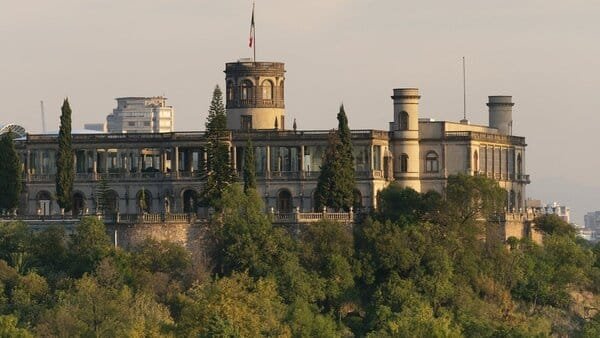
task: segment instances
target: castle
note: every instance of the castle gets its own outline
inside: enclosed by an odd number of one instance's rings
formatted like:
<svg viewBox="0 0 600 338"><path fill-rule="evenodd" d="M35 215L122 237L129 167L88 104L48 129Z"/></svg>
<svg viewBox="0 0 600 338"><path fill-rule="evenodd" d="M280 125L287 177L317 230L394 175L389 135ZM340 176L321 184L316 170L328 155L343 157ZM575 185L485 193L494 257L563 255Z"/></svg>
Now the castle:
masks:
<svg viewBox="0 0 600 338"><path fill-rule="evenodd" d="M422 192L430 190L442 191L448 176L454 174L483 175L495 179L506 191L509 211L523 209L529 177L525 172L526 138L512 135L512 109L514 104L510 96L490 96L487 105L489 109L489 126L473 125L464 120L460 122L437 121L419 117L420 92L415 88L393 89L391 117L388 130L352 130L357 183L355 192L356 200L355 210L366 210L376 207L376 193L394 181ZM106 193L110 211L125 214L137 214L143 197L149 213L196 213L196 201L205 184L198 173L206 153L204 132L136 133L89 133L73 135L75 177L72 215L92 214L96 211L97 189L100 181L105 178L109 189ZM327 145L329 131L288 129L285 117L285 68L283 63L242 61L226 63L225 71L226 89L225 95L231 162L236 171L241 172L247 139L251 139L255 149L258 190L268 209L279 213L306 212L314 209L314 194L324 151ZM55 193L55 158L58 147L56 135L27 135L16 142L24 167L25 186L20 209L22 214L34 216L59 215L61 211L53 197Z"/></svg>

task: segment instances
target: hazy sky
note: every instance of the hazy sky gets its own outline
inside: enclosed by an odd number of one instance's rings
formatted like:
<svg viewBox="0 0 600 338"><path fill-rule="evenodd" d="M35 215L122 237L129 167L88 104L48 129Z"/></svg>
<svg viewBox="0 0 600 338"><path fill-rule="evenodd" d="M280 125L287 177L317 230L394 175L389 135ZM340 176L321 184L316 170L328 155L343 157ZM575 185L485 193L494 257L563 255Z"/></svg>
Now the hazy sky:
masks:
<svg viewBox="0 0 600 338"><path fill-rule="evenodd" d="M487 95L513 95L515 104L513 116L515 134L528 137L527 170L532 177L527 196L550 202L558 201L571 206L576 221L583 223L584 212L600 209L600 191L597 129L600 125L600 1L584 0L494 0L414 1L388 0L256 0L257 59L286 62L286 96L287 122L297 118L299 129L321 129L334 127L338 105L343 101L353 129L387 129L392 116L391 89L399 87L419 87L422 95L421 116L444 120L460 120L462 113L461 56L467 57L468 76L468 114L471 122L487 124ZM114 97L165 95L176 109L176 130L203 130L212 87L224 84L223 63L252 55L247 46L252 0L193 1L189 0L0 0L0 122L20 123L33 133L41 130L39 101L44 99L48 129L57 129L60 103L68 95L74 111L74 127L79 128L86 122L102 122L115 106Z"/></svg>

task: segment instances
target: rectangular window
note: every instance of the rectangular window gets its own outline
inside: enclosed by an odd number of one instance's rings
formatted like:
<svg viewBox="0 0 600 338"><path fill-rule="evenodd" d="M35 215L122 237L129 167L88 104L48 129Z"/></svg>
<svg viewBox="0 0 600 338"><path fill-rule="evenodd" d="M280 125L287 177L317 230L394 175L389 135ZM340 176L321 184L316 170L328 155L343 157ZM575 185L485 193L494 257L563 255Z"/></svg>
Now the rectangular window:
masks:
<svg viewBox="0 0 600 338"><path fill-rule="evenodd" d="M305 171L310 172L320 172L320 167L322 163L322 159L324 154L324 150L323 146L306 146L305 153Z"/></svg>
<svg viewBox="0 0 600 338"><path fill-rule="evenodd" d="M354 146L353 149L354 160L355 166L355 170L358 172L365 172L369 171L368 164L368 146Z"/></svg>
<svg viewBox="0 0 600 338"><path fill-rule="evenodd" d="M373 155L373 166L374 170L381 170L381 146L377 145L372 148L374 148Z"/></svg>
<svg viewBox="0 0 600 338"><path fill-rule="evenodd" d="M149 127L150 125L150 121L145 121L144 124L145 127Z"/></svg>
<svg viewBox="0 0 600 338"><path fill-rule="evenodd" d="M241 115L241 130L251 130L252 128L252 116L250 115Z"/></svg>

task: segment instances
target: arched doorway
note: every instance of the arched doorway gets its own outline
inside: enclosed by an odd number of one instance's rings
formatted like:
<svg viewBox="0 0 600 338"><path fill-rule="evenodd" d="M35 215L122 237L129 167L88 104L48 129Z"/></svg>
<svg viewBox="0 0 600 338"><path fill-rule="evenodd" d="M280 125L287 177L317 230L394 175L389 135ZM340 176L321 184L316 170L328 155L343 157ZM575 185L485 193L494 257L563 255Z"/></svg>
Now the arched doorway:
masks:
<svg viewBox="0 0 600 338"><path fill-rule="evenodd" d="M183 212L188 213L192 213L196 211L197 199L198 195L196 191L194 190L189 189L184 191L182 196L183 200Z"/></svg>
<svg viewBox="0 0 600 338"><path fill-rule="evenodd" d="M40 191L37 195L36 199L38 204L38 214L40 215L47 216L51 214L51 199L52 201L51 194L47 191Z"/></svg>
<svg viewBox="0 0 600 338"><path fill-rule="evenodd" d="M139 190L136 196L136 204L138 212L142 213L143 212L148 213L151 211L152 197L151 193L146 189Z"/></svg>
<svg viewBox="0 0 600 338"><path fill-rule="evenodd" d="M115 190L108 190L105 194L104 199L105 199L103 203L103 210L102 210L105 215L109 215L114 214L119 211L118 210L118 205L119 197Z"/></svg>
<svg viewBox="0 0 600 338"><path fill-rule="evenodd" d="M283 213L291 213L292 211L292 197L291 193L287 190L281 190L278 195L277 198L277 208L278 212Z"/></svg>
<svg viewBox="0 0 600 338"><path fill-rule="evenodd" d="M72 201L73 201L72 214L75 217L79 216L84 214L85 208L85 197L82 192L76 192L73 194Z"/></svg>

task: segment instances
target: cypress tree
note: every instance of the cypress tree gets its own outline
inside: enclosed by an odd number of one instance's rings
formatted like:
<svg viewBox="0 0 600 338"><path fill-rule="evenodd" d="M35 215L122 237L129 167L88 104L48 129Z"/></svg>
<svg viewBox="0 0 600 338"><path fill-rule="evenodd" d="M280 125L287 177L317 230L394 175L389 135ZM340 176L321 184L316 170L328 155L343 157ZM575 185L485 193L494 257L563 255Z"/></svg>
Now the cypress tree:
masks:
<svg viewBox="0 0 600 338"><path fill-rule="evenodd" d="M72 143L71 122L71 114L72 112L67 98L66 97L61 108L60 126L58 138L58 147L59 147L56 159L57 174L56 175L56 196L59 206L67 212L71 210L72 206L72 195L74 176L74 167Z"/></svg>
<svg viewBox="0 0 600 338"><path fill-rule="evenodd" d="M256 163L254 153L254 148L252 143L250 139L248 139L244 153L244 167L243 171L244 187L244 192L247 193L251 189L256 189L257 184L256 183Z"/></svg>
<svg viewBox="0 0 600 338"><path fill-rule="evenodd" d="M356 184L353 149L351 137L351 132L348 125L348 121L343 104L342 105L337 116L338 124L337 134L340 142L338 151L340 156L340 162L337 180L338 197L338 203L342 209L348 210L354 203L354 191Z"/></svg>
<svg viewBox="0 0 600 338"><path fill-rule="evenodd" d="M223 140L228 135L226 125L226 115L222 97L222 92L217 84L214 90L208 114L206 125L206 134L207 146L206 144L207 160L206 185L202 196L205 203L212 206L216 205L220 199L224 188L235 180L235 174L232 168L230 160L228 143Z"/></svg>
<svg viewBox="0 0 600 338"><path fill-rule="evenodd" d="M354 203L354 190L356 183L354 167L354 160L351 139L351 134L343 105L342 105L337 116L338 120L338 129L330 133L328 143L320 173L315 194L315 199L317 210L321 209L324 206L330 207L336 210L348 210Z"/></svg>
<svg viewBox="0 0 600 338"><path fill-rule="evenodd" d="M15 149L13 138L14 134L10 131L8 133L4 134L0 140L0 211L5 211L9 212L18 207L20 193L22 188L21 177L22 172L20 159Z"/></svg>

